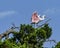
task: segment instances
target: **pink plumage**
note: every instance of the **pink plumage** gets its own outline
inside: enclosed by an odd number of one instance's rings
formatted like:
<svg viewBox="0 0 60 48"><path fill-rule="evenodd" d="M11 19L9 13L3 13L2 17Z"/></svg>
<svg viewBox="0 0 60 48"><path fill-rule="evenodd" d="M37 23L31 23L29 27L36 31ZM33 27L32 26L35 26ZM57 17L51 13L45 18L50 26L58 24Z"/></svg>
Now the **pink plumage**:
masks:
<svg viewBox="0 0 60 48"><path fill-rule="evenodd" d="M40 19L39 18L37 12L34 12L32 15L32 23L38 23Z"/></svg>
<svg viewBox="0 0 60 48"><path fill-rule="evenodd" d="M31 18L32 22L32 23L36 23L36 24L45 19L45 15L44 14L41 18L40 15L39 16L37 12L34 12L32 15L32 20Z"/></svg>

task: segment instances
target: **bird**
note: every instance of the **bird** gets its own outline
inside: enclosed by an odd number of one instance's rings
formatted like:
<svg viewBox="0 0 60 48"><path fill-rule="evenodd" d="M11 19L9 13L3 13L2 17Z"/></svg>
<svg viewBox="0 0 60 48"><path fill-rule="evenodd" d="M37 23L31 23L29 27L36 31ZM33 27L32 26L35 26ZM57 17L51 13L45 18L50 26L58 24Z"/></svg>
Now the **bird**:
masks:
<svg viewBox="0 0 60 48"><path fill-rule="evenodd" d="M31 20L32 22L32 24L37 24L45 19L45 15L42 15L42 18L41 15L37 15L39 14L35 11L36 12L33 12Z"/></svg>

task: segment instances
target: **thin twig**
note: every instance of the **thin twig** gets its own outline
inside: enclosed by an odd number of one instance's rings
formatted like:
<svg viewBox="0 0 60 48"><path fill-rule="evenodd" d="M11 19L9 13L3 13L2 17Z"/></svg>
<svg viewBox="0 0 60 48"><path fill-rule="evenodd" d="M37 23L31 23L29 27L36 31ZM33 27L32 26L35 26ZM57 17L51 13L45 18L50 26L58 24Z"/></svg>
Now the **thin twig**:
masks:
<svg viewBox="0 0 60 48"><path fill-rule="evenodd" d="M42 25L48 24L46 23L52 19L48 19L44 24L40 25L38 25L38 28L44 26Z"/></svg>

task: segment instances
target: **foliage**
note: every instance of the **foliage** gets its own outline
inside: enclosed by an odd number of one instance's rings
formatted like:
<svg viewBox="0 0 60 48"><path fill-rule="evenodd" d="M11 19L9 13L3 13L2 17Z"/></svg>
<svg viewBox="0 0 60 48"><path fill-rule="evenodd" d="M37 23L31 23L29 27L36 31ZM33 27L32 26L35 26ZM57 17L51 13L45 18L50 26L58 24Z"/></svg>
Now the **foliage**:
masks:
<svg viewBox="0 0 60 48"><path fill-rule="evenodd" d="M42 48L44 43L45 42L47 41L45 40L50 38L52 34L52 29L47 25L49 24L45 24L43 27L35 28L31 25L27 24L29 25L23 24L22 25L21 23L20 28L18 32L14 32L13 35L13 37L12 38L6 39L3 41L1 39L0 44L0 48Z"/></svg>
<svg viewBox="0 0 60 48"><path fill-rule="evenodd" d="M59 41L55 47L56 48L60 48L60 43Z"/></svg>

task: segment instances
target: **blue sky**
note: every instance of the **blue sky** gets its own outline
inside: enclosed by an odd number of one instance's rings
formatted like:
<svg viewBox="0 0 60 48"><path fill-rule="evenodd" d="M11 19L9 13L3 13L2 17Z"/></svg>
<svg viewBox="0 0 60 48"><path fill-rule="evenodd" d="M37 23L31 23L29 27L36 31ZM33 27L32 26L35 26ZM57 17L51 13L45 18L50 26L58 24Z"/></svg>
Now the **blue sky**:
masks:
<svg viewBox="0 0 60 48"><path fill-rule="evenodd" d="M51 18L51 21L49 23L53 30L53 35L52 33L51 39L55 39L56 41L60 41L60 37L59 39L60 33L60 28L59 30L60 26L60 21L59 23L60 19L60 0L0 0L0 34L7 30L9 28L10 28L12 23L15 23L17 27L18 26L21 24L27 24L31 23L30 19L31 21L31 16L34 11L36 11L40 14L43 15L44 13L47 17ZM45 45L46 47L46 44Z"/></svg>

